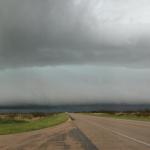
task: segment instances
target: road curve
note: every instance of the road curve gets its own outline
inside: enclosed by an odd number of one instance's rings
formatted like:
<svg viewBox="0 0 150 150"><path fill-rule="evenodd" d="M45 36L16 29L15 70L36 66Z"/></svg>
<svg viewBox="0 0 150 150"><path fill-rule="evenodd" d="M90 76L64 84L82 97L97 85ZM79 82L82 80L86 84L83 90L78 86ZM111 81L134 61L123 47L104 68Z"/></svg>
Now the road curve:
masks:
<svg viewBox="0 0 150 150"><path fill-rule="evenodd" d="M103 117L99 117L87 115L72 113L74 114L70 114L72 121L70 120L62 124L55 127L47 128L39 130L28 132L15 134L5 135L0 135L0 150L58 150L150 150L150 122L136 121L116 119Z"/></svg>
<svg viewBox="0 0 150 150"><path fill-rule="evenodd" d="M150 122L138 121L129 120L121 119L116 119L105 117L99 117L88 115L71 113L70 115L73 119L75 125L88 137L97 148L97 149L104 150L150 150Z"/></svg>
<svg viewBox="0 0 150 150"><path fill-rule="evenodd" d="M21 133L5 135L0 135L0 150L97 150L97 149L93 143L81 132L71 120L68 120L68 121L64 123L54 127L33 131Z"/></svg>

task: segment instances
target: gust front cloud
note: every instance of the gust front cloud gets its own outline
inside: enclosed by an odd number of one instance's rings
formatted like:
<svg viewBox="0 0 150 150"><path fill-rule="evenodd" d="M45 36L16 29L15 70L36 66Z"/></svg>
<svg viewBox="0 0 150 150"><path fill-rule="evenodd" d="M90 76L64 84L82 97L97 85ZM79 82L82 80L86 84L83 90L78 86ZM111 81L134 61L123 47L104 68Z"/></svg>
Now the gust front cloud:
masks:
<svg viewBox="0 0 150 150"><path fill-rule="evenodd" d="M0 105L5 104L29 103L48 104L73 103L108 102L116 102L120 103L127 102L143 102L147 103L150 102L150 29L150 0L0 0Z"/></svg>
<svg viewBox="0 0 150 150"><path fill-rule="evenodd" d="M102 64L128 66L135 67L149 67L150 63L149 59L150 51L149 52L150 44L149 40L150 38L149 20L150 12L148 0L142 0L134 1L136 0L125 1L121 0L117 1L109 0L104 1L102 0L95 0L91 1L87 0L43 0L45 1L37 0L2 0L0 3L0 68L23 67L27 67L51 65L82 64Z"/></svg>
<svg viewBox="0 0 150 150"><path fill-rule="evenodd" d="M150 89L150 78L149 80L150 73L150 69L136 69L134 70L122 67L110 67L102 66L104 67L94 66L70 66L66 66L48 67L37 68L15 69L11 70L11 69L6 70L0 73L0 105L30 104L62 104L67 103L71 104L92 103L107 103L111 102L120 103L149 103Z"/></svg>

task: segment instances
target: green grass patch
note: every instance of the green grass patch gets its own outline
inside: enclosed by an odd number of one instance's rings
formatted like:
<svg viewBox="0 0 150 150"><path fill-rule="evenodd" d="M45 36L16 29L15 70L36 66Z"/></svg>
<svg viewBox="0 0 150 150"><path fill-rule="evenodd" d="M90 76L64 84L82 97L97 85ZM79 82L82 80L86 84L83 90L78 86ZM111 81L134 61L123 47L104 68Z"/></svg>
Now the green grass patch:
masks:
<svg viewBox="0 0 150 150"><path fill-rule="evenodd" d="M109 117L117 119L126 119L131 120L146 121L150 121L150 113L143 114L143 113L136 112L134 113L88 113L86 114L102 117Z"/></svg>
<svg viewBox="0 0 150 150"><path fill-rule="evenodd" d="M42 118L35 120L22 120L8 119L2 118L4 119L0 119L0 134L9 134L22 132L36 130L49 127L57 125L64 122L68 120L68 115L65 113L61 113L59 114L55 114L48 116L46 116Z"/></svg>

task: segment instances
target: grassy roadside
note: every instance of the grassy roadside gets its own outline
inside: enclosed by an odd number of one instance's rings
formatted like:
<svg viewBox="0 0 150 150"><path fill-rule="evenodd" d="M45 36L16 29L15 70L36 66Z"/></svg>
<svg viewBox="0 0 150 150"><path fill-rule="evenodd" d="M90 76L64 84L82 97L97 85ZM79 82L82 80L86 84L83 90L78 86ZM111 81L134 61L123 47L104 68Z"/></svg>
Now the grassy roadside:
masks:
<svg viewBox="0 0 150 150"><path fill-rule="evenodd" d="M48 127L54 126L64 122L68 120L68 115L65 113L58 113L60 114L56 114L49 116L48 116L35 120L23 120L7 119L0 119L0 134L7 134L23 132L27 131L36 130Z"/></svg>
<svg viewBox="0 0 150 150"><path fill-rule="evenodd" d="M136 112L138 113L85 113L85 114L97 116L102 117L109 117L117 119L126 119L130 120L145 121L150 121L150 113L140 113Z"/></svg>

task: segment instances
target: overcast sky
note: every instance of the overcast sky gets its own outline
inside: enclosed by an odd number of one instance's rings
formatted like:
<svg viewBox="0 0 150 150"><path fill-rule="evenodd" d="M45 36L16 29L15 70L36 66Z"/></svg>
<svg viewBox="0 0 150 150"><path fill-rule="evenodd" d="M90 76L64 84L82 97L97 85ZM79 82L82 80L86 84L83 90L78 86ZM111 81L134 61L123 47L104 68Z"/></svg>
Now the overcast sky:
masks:
<svg viewBox="0 0 150 150"><path fill-rule="evenodd" d="M26 103L41 104L81 103L106 102L116 102L120 103L133 102L150 102L150 0L1 0L0 3L0 105L5 104L22 104Z"/></svg>

